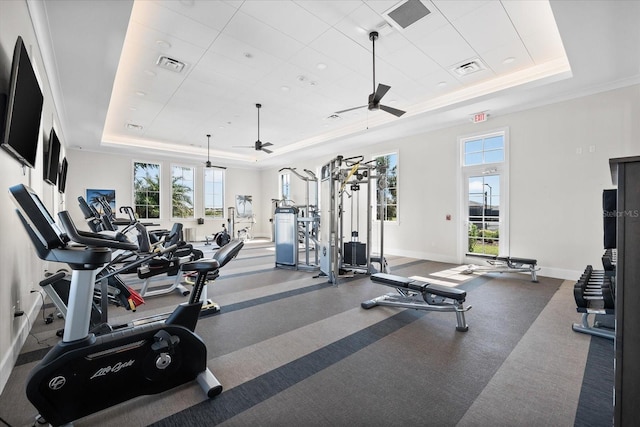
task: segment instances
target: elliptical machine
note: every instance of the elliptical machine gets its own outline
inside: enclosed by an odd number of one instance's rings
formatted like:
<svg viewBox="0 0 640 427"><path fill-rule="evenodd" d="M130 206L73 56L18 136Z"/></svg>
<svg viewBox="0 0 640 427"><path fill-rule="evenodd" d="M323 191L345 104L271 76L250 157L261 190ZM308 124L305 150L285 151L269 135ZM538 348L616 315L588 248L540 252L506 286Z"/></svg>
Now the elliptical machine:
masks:
<svg viewBox="0 0 640 427"><path fill-rule="evenodd" d="M151 323L98 336L89 333L89 328L94 285L98 271L111 260L111 249L135 250L135 244L113 240L100 234L78 231L66 210L58 214L67 234L61 231L38 197L30 188L20 184L9 189L19 209L18 214L40 258L44 260L67 263L73 269L63 338L30 373L26 389L27 397L40 413L40 417L56 427L139 396L160 393L196 379L210 399L222 392L222 386L207 367L207 346L194 332L203 302L199 300L209 272L218 271L220 264L216 259L194 261L183 265L183 269L198 271L198 276L190 301L179 305L164 322ZM77 244L69 245L70 240Z"/></svg>

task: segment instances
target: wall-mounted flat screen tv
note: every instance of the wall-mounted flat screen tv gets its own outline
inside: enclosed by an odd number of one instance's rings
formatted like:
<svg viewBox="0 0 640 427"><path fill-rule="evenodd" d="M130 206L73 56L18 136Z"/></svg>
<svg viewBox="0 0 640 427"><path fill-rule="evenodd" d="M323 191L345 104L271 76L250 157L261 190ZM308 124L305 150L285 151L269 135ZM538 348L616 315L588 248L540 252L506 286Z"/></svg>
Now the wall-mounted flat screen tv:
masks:
<svg viewBox="0 0 640 427"><path fill-rule="evenodd" d="M43 95L22 38L19 36L15 45L9 84L9 89L5 111L3 131L0 141L1 146L24 165L34 169L37 152L41 116L43 105Z"/></svg>
<svg viewBox="0 0 640 427"><path fill-rule="evenodd" d="M43 177L44 181L52 185L56 185L59 171L59 159L61 144L53 127L50 132L48 146L43 157L43 163L44 167L43 172Z"/></svg>
<svg viewBox="0 0 640 427"><path fill-rule="evenodd" d="M68 163L66 157L65 156L62 161L60 168L58 183L58 190L61 194L65 192L68 167Z"/></svg>

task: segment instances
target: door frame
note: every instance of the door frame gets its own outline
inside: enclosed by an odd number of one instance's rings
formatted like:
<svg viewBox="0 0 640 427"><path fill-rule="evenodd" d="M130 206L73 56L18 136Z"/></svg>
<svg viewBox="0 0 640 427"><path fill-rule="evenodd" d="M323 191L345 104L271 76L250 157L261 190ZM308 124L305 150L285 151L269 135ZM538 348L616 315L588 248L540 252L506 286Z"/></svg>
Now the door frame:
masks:
<svg viewBox="0 0 640 427"><path fill-rule="evenodd" d="M500 194L499 201L500 205L499 228L499 256L506 256L510 255L509 215L509 128L505 127L486 132L479 132L458 137L458 162L459 166L458 181L459 207L458 211L459 223L458 232L457 259L460 264L477 263L479 259L475 256L471 257L467 256L468 250L468 234L469 192L468 179L473 176L500 175ZM498 134L504 135L504 161L500 163L489 163L470 166L464 166L464 152L463 145L466 140L477 138L483 138Z"/></svg>

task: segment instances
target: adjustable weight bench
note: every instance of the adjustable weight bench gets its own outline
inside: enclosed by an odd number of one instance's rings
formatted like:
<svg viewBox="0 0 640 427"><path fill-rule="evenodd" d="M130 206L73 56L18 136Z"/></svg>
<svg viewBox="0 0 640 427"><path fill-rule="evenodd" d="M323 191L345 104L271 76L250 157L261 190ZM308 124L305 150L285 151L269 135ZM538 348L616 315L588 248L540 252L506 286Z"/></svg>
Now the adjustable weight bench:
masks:
<svg viewBox="0 0 640 427"><path fill-rule="evenodd" d="M512 257L501 257L497 256L487 259L488 266L468 265L466 270L462 271L463 274L473 274L474 272L487 273L503 273L526 272L531 273L531 282L538 282L537 277L537 271L540 270L537 266L537 260L533 259L529 259Z"/></svg>
<svg viewBox="0 0 640 427"><path fill-rule="evenodd" d="M369 309L378 305L398 307L429 311L455 312L457 320L456 330L464 332L468 330L464 313L472 307L463 305L466 298L466 291L458 289L403 277L384 273L375 273L370 276L373 282L394 287L399 294L391 293L360 303L362 308Z"/></svg>

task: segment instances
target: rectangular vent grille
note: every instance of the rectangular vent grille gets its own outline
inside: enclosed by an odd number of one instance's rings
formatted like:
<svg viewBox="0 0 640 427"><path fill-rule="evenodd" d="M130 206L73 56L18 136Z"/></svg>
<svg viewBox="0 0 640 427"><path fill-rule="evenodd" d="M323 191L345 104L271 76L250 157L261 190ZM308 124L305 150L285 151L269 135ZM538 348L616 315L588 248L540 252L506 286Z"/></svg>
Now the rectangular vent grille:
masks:
<svg viewBox="0 0 640 427"><path fill-rule="evenodd" d="M186 64L182 62L165 56L160 56L157 61L157 65L162 68L179 73L184 69L185 65Z"/></svg>
<svg viewBox="0 0 640 427"><path fill-rule="evenodd" d="M458 76L464 76L486 69L483 63L478 59L467 61L452 68L452 71Z"/></svg>
<svg viewBox="0 0 640 427"><path fill-rule="evenodd" d="M407 0L407 1L385 12L385 14L390 22L401 29L404 29L430 14L432 12L419 0Z"/></svg>

